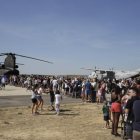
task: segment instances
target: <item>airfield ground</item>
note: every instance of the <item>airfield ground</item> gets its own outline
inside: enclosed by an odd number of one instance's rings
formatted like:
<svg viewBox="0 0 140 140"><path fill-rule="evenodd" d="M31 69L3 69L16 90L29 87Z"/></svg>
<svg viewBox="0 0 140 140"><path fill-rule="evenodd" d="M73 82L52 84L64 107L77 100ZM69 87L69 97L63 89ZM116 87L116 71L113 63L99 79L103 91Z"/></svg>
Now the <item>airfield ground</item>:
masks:
<svg viewBox="0 0 140 140"><path fill-rule="evenodd" d="M82 101L79 99L64 98L60 108L60 116L56 116L54 111L50 111L51 109L50 105L46 105L44 105L44 111L39 111L40 115L32 116L30 114L31 107L31 103L30 99L25 102L22 100L29 98L31 93L26 93L24 89L19 89L21 88L7 86L7 89L4 91L0 91L0 103L3 99L7 102L3 102L3 105L0 104L0 140L121 140L121 138L116 138L110 134L111 129L104 130L106 129L101 128L106 124L104 123L101 109L102 105L97 105L94 103L79 103ZM45 95L46 101L48 100L48 104L49 104L49 95ZM21 98L19 102L14 101ZM121 129L119 128L118 132L120 133ZM10 91L11 88L14 91ZM21 103L23 106L20 105L20 101ZM15 102L15 107L13 106ZM9 93L8 91L9 88Z"/></svg>

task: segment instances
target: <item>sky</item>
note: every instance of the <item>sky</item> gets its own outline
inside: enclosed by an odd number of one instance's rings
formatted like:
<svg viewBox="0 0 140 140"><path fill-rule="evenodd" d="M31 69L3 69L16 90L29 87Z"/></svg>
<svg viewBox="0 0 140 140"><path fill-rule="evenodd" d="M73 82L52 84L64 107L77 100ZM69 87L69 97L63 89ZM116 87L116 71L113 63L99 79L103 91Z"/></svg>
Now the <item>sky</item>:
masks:
<svg viewBox="0 0 140 140"><path fill-rule="evenodd" d="M132 71L140 68L139 62L140 58L140 20L139 16L140 12L140 0L66 0L0 0L0 53L14 53L53 62L53 64L37 61L17 56L15 62L25 64L24 66L20 65L18 69L21 74L32 74L55 75L66 75L73 74L88 75L91 71L80 69L83 68L98 68L107 70L114 67L114 70L123 70ZM0 62L4 62L6 56L0 56Z"/></svg>

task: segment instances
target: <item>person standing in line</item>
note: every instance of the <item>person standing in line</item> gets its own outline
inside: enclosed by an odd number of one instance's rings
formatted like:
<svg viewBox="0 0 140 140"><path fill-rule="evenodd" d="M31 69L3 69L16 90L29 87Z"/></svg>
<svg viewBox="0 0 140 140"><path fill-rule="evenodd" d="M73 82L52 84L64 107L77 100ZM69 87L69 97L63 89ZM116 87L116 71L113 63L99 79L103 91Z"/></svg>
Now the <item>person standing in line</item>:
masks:
<svg viewBox="0 0 140 140"><path fill-rule="evenodd" d="M133 140L139 140L140 138L140 109L139 108L140 104L140 100L138 100L134 102L133 107L133 111L135 118L133 125Z"/></svg>
<svg viewBox="0 0 140 140"><path fill-rule="evenodd" d="M140 80L137 80L137 85L138 93L138 97L140 97Z"/></svg>
<svg viewBox="0 0 140 140"><path fill-rule="evenodd" d="M35 78L35 85L39 84L38 83L37 78Z"/></svg>
<svg viewBox="0 0 140 140"><path fill-rule="evenodd" d="M94 102L96 102L96 98L97 88L97 84L96 79L93 79L93 82L91 83L93 90L91 90L92 94L91 95L92 101L91 99L92 104Z"/></svg>
<svg viewBox="0 0 140 140"><path fill-rule="evenodd" d="M87 101L90 102L90 96L91 92L90 94L91 82L90 84L89 79L87 79L87 82L85 84L85 103L87 103ZM88 97L88 101L87 99Z"/></svg>
<svg viewBox="0 0 140 140"><path fill-rule="evenodd" d="M111 96L111 103L112 101L111 110L113 119L112 124L112 130L111 134L115 136L115 137L119 137L121 136L117 133L119 120L120 114L122 109L121 108L121 101L120 90L119 86L118 86L114 84L112 84L113 93L112 91Z"/></svg>
<svg viewBox="0 0 140 140"><path fill-rule="evenodd" d="M12 76L10 76L10 86L12 86Z"/></svg>
<svg viewBox="0 0 140 140"><path fill-rule="evenodd" d="M103 101L107 100L106 99L105 94L106 96L106 89L105 91L106 87L106 84L104 80L102 82L102 91Z"/></svg>
<svg viewBox="0 0 140 140"><path fill-rule="evenodd" d="M48 88L47 87L47 82L46 77L43 81L44 89Z"/></svg>
<svg viewBox="0 0 140 140"><path fill-rule="evenodd" d="M47 80L47 88L51 87L50 86L50 77L48 75Z"/></svg>
<svg viewBox="0 0 140 140"><path fill-rule="evenodd" d="M2 86L1 79L1 75L0 77L0 90L2 90Z"/></svg>
<svg viewBox="0 0 140 140"><path fill-rule="evenodd" d="M30 79L27 83L28 85L26 91L26 93L29 89L30 92L31 86L31 81Z"/></svg>
<svg viewBox="0 0 140 140"><path fill-rule="evenodd" d="M1 81L2 89L5 90L5 86L6 80L4 76L4 74L1 79Z"/></svg>
<svg viewBox="0 0 140 140"><path fill-rule="evenodd" d="M17 78L18 77L14 76L14 86L17 86Z"/></svg>
<svg viewBox="0 0 140 140"><path fill-rule="evenodd" d="M130 87L129 90L129 98L130 98L127 102L125 108L125 118L127 118L126 121L127 119L126 124L126 135L128 139L128 140L132 140L133 138L133 123L135 119L135 117L133 111L133 105L136 100L140 100L139 99L138 95L137 97L138 93L138 89L135 87Z"/></svg>
<svg viewBox="0 0 140 140"><path fill-rule="evenodd" d="M62 95L61 95L59 90L56 90L55 99L55 106L56 112L57 114L55 115L59 115L60 110L60 106L62 98Z"/></svg>
<svg viewBox="0 0 140 140"><path fill-rule="evenodd" d="M63 81L65 82L65 92L64 96L66 97L67 94L68 96L69 88L69 84L68 80Z"/></svg>
<svg viewBox="0 0 140 140"><path fill-rule="evenodd" d="M62 90L62 82L61 78L58 78L57 80L58 86L58 90Z"/></svg>
<svg viewBox="0 0 140 140"><path fill-rule="evenodd" d="M81 92L82 102L84 102L85 94L85 81L84 79L81 86L82 88Z"/></svg>
<svg viewBox="0 0 140 140"><path fill-rule="evenodd" d="M98 83L97 90L98 88L97 97L97 105L99 103L100 105L101 101L102 90L100 80Z"/></svg>
<svg viewBox="0 0 140 140"><path fill-rule="evenodd" d="M107 106L109 110L109 122L112 122L111 117L111 103L112 105L111 99L111 95L113 91L112 87L112 83L111 80L109 80L107 86L106 98L107 100Z"/></svg>
<svg viewBox="0 0 140 140"><path fill-rule="evenodd" d="M53 84L53 88L54 94L56 94L57 86L57 81L55 77L52 82Z"/></svg>

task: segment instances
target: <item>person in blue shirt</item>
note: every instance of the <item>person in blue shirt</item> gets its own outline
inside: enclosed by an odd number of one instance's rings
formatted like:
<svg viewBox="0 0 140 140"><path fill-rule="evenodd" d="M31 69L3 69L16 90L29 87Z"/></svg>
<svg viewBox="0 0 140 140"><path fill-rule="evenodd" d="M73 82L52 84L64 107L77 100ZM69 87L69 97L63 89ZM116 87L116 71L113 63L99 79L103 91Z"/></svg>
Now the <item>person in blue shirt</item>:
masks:
<svg viewBox="0 0 140 140"><path fill-rule="evenodd" d="M2 89L1 84L1 75L0 78L0 91Z"/></svg>
<svg viewBox="0 0 140 140"><path fill-rule="evenodd" d="M90 84L89 80L88 78L85 84L85 103L88 101L90 102L90 94L91 82ZM88 100L87 99L88 97Z"/></svg>

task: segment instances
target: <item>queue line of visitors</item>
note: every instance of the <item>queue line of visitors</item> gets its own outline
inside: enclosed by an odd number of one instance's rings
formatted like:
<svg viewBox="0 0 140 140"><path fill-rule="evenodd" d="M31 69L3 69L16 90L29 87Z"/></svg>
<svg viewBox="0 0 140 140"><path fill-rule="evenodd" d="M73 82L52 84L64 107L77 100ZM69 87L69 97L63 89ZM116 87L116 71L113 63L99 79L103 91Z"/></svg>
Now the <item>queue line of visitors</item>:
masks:
<svg viewBox="0 0 140 140"><path fill-rule="evenodd" d="M43 89L47 88L51 88L52 92L53 90L54 92L54 96L60 99L56 99L58 102L58 104L55 104L57 109L57 114L59 114L59 111L60 101L62 97L61 95L57 97L56 95L55 94L60 94L59 90L63 93L65 98L68 96L72 96L73 91L76 95L78 91L79 92L83 102L88 103L97 101L97 104L101 104L102 99L104 103L104 104L102 108L104 116L104 120L106 121L106 126L103 128L105 129L109 128L109 122L112 122L112 129L111 134L115 136L116 137L120 136L117 132L120 115L122 115L122 118L126 121L126 135L129 140L133 139L137 140L140 135L140 113L138 109L137 110L138 106L133 106L134 103L139 105L140 87L140 80L138 79L134 79L129 81L124 79L117 81L114 78L112 82L109 78L107 81L102 80L102 81L96 79L90 80L89 79L85 80L84 78L75 78L71 79L67 77L61 77L56 78L52 77L53 78L47 77L37 77L33 78L29 77L24 77L20 76L15 78L15 76L12 76L9 80L11 85L11 83L16 86L27 87L27 91L30 87L32 91L33 91L32 98L32 102L33 102L31 114L33 114L33 110L35 105L36 105L35 110L35 114L38 114L37 110L39 106L40 104L42 110L43 103L43 99L41 99L39 92L37 92L37 88L36 85L41 85L41 86L38 90L42 87L41 92L45 93ZM38 96L39 104L37 103L36 96ZM53 103L51 103L51 104L54 110L54 108ZM46 94L50 92L51 91L47 92L46 90ZM123 115L122 113L123 109L124 110ZM138 101L135 103L136 99ZM35 87L31 88L33 86ZM29 84L26 83L31 83Z"/></svg>

